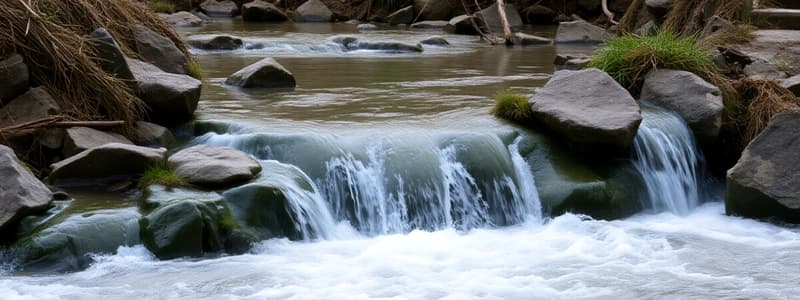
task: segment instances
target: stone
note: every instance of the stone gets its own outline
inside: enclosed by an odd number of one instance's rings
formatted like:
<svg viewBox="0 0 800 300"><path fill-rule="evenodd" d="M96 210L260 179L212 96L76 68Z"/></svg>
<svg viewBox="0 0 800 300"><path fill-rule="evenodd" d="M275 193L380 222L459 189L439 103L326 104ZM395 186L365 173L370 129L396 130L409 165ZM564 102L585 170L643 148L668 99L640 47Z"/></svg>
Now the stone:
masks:
<svg viewBox="0 0 800 300"><path fill-rule="evenodd" d="M194 36L190 37L185 41L188 45L194 48L206 50L233 50L241 48L244 44L243 40L237 37L230 36L226 35L202 35L198 36Z"/></svg>
<svg viewBox="0 0 800 300"><path fill-rule="evenodd" d="M153 123L142 121L136 121L135 126L136 137L135 140L136 144L144 146L155 147L168 147L177 143L175 138L169 129Z"/></svg>
<svg viewBox="0 0 800 300"><path fill-rule="evenodd" d="M210 16L232 17L239 14L239 9L236 3L232 1L228 0L219 1L217 0L206 0L200 4L201 10L206 14Z"/></svg>
<svg viewBox="0 0 800 300"><path fill-rule="evenodd" d="M524 9L522 13L527 23L536 24L553 24L557 15L557 12L543 5L535 4L528 7Z"/></svg>
<svg viewBox="0 0 800 300"><path fill-rule="evenodd" d="M86 127L73 127L66 129L65 138L64 136L63 154L67 157L71 156L88 149L104 145L110 143L119 143L131 145L133 144L130 140L119 134L111 132L106 132Z"/></svg>
<svg viewBox="0 0 800 300"><path fill-rule="evenodd" d="M581 10L587 12L593 12L598 11L601 7L601 1L593 0L577 0L576 5L578 10Z"/></svg>
<svg viewBox="0 0 800 300"><path fill-rule="evenodd" d="M727 174L726 212L730 215L737 215L750 218L773 218L792 223L800 223L800 163L800 130L800 111L794 111L778 114L771 120L766 128L747 146L738 162Z"/></svg>
<svg viewBox="0 0 800 300"><path fill-rule="evenodd" d="M421 41L420 40L420 44L425 45L430 45L435 46L446 47L450 45L450 44L445 38L438 36L432 36L430 37L425 39Z"/></svg>
<svg viewBox="0 0 800 300"><path fill-rule="evenodd" d="M242 5L242 18L244 21L265 22L280 22L287 21L288 19L287 15L273 4L260 0L256 0Z"/></svg>
<svg viewBox="0 0 800 300"><path fill-rule="evenodd" d="M577 56L565 55L557 54L554 61L554 65L556 70L580 70L585 68L591 62L591 58L586 56Z"/></svg>
<svg viewBox="0 0 800 300"><path fill-rule="evenodd" d="M397 42L378 42L362 41L358 41L357 43L349 45L356 47L348 50L373 50L377 51L393 53L416 52L423 52L424 49L419 44L413 45Z"/></svg>
<svg viewBox="0 0 800 300"><path fill-rule="evenodd" d="M294 88L296 84L293 74L272 58L265 58L240 70L230 76L224 84L236 86L243 88Z"/></svg>
<svg viewBox="0 0 800 300"><path fill-rule="evenodd" d="M140 56L143 60L156 66L166 72L180 74L186 74L188 62L186 57L177 47L173 41L153 31L149 28L141 25L135 25L133 29L136 47Z"/></svg>
<svg viewBox="0 0 800 300"><path fill-rule="evenodd" d="M0 57L0 104L5 103L25 92L29 86L29 70L21 55L15 53L5 58Z"/></svg>
<svg viewBox="0 0 800 300"><path fill-rule="evenodd" d="M202 86L202 82L189 76L164 72L152 65L133 59L127 59L128 64L136 80L139 96L148 107L148 115L150 119L162 124L175 124L191 119L199 101Z"/></svg>
<svg viewBox="0 0 800 300"><path fill-rule="evenodd" d="M447 21L423 21L415 23L414 23L410 25L410 28L415 29L443 29L450 23Z"/></svg>
<svg viewBox="0 0 800 300"><path fill-rule="evenodd" d="M650 20L638 28L635 33L639 35L647 36L652 35L656 33L658 29L658 25L652 20Z"/></svg>
<svg viewBox="0 0 800 300"><path fill-rule="evenodd" d="M42 119L55 115L58 115L61 111L60 107L57 103L43 87L29 89L28 91L0 107L0 128L2 128Z"/></svg>
<svg viewBox="0 0 800 300"><path fill-rule="evenodd" d="M360 31L372 30L376 30L377 28L377 26L373 24L358 24L357 26L357 30Z"/></svg>
<svg viewBox="0 0 800 300"><path fill-rule="evenodd" d="M225 238L232 224L225 224L224 220L230 218L222 200L214 201L206 201L183 199L160 206L146 216L140 219L139 223L142 242L158 259L171 259L183 257L200 257L208 253L218 252L224 249Z"/></svg>
<svg viewBox="0 0 800 300"><path fill-rule="evenodd" d="M722 94L719 88L707 82L695 74L685 71L665 69L660 69L646 75L641 94L641 99L648 101L676 112L685 120L701 143L706 143L714 141L718 135L721 127L724 107Z"/></svg>
<svg viewBox="0 0 800 300"><path fill-rule="evenodd" d="M652 14L657 17L661 17L667 14L673 5L674 0L645 0L645 6L648 11Z"/></svg>
<svg viewBox="0 0 800 300"><path fill-rule="evenodd" d="M561 22L558 27L555 40L556 43L601 43L609 36L606 32L606 30L601 27L594 25L582 20L566 22Z"/></svg>
<svg viewBox="0 0 800 300"><path fill-rule="evenodd" d="M781 86L793 92L796 96L800 97L800 75L796 75L796 76L781 80L779 83Z"/></svg>
<svg viewBox="0 0 800 300"><path fill-rule="evenodd" d="M480 26L482 21L481 20L469 15L462 15L454 17L450 20L445 28L446 32L454 34L473 35L478 35L479 33L473 25L473 21Z"/></svg>
<svg viewBox="0 0 800 300"><path fill-rule="evenodd" d="M4 145L0 145L0 232L12 226L23 217L27 215L45 210L49 207L52 200L52 193L45 184L40 181L21 163L12 149Z"/></svg>
<svg viewBox="0 0 800 300"><path fill-rule="evenodd" d="M538 90L530 99L530 103L534 118L572 143L604 146L613 149L628 149L631 145L642 119L639 106L633 97L608 74L595 68L576 71L558 70L544 87Z"/></svg>
<svg viewBox="0 0 800 300"><path fill-rule="evenodd" d="M98 28L90 34L90 40L96 54L97 62L104 71L118 78L125 80L134 80L133 76L125 60L125 57L117 42L105 28Z"/></svg>
<svg viewBox="0 0 800 300"><path fill-rule="evenodd" d="M701 40L714 34L718 32L723 32L735 30L735 26L730 22L718 16L713 16L707 23L699 37Z"/></svg>
<svg viewBox="0 0 800 300"><path fill-rule="evenodd" d="M333 14L329 8L320 0L308 0L297 8L295 11L296 13L294 20L298 22L328 22L332 21Z"/></svg>
<svg viewBox="0 0 800 300"><path fill-rule="evenodd" d="M745 75L754 80L764 80L779 81L787 77L786 73L778 68L775 64L769 62L761 59L755 59L752 63L744 67L743 71Z"/></svg>
<svg viewBox="0 0 800 300"><path fill-rule="evenodd" d="M751 14L752 18L759 20L763 20L772 26L778 28L792 30L800 30L800 10L796 9L776 8L763 8L761 9L752 9Z"/></svg>
<svg viewBox="0 0 800 300"><path fill-rule="evenodd" d="M164 16L163 19L169 24L176 27L193 27L202 26L205 22L204 20L197 16L187 11L180 11L175 13Z"/></svg>
<svg viewBox="0 0 800 300"><path fill-rule="evenodd" d="M476 18L480 19L481 26L494 33L503 33L503 28L499 12L497 3L494 4L480 11L475 14ZM513 4L505 4L505 12L510 29L514 32L521 30L524 25L517 9Z"/></svg>
<svg viewBox="0 0 800 300"><path fill-rule="evenodd" d="M192 147L181 150L169 157L168 162L178 176L182 178L191 184L210 187L220 187L229 186L245 182L253 178L260 172L262 168L258 161L254 159L247 154L233 148L204 145L197 145Z"/></svg>
<svg viewBox="0 0 800 300"><path fill-rule="evenodd" d="M166 149L162 148L157 149L118 143L111 143L86 150L66 159L51 165L52 172L48 177L48 182L55 185L90 185L106 183L116 180L139 176L150 166L161 162L165 159Z"/></svg>
<svg viewBox="0 0 800 300"><path fill-rule="evenodd" d="M411 24L415 19L414 8L413 6L407 6L396 11L392 13L386 17L387 22L391 25L407 24Z"/></svg>
<svg viewBox="0 0 800 300"><path fill-rule="evenodd" d="M460 3L456 1L448 0L414 0L414 11L416 11L420 20L449 20Z"/></svg>
<svg viewBox="0 0 800 300"><path fill-rule="evenodd" d="M521 45L547 45L552 44L553 41L551 39L518 32L513 35L515 45L516 44Z"/></svg>

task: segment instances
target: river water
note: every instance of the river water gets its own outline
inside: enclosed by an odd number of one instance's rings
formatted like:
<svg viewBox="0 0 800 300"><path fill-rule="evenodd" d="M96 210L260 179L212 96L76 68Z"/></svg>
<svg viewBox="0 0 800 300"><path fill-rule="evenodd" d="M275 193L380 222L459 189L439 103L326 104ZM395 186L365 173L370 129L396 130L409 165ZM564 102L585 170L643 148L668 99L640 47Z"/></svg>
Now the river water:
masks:
<svg viewBox="0 0 800 300"><path fill-rule="evenodd" d="M471 37L443 35L453 46L445 48L426 47L424 53L345 52L328 41L335 35L347 34L366 40L417 41L440 32L413 32L389 28L369 33L356 33L355 26L339 24L258 25L222 22L197 29L184 29L185 35L221 33L243 36L252 49L229 52L194 52L207 73L198 120L215 128L190 141L236 147L253 155L267 166L278 161L296 166L314 184L314 192L298 192L298 207L317 219L307 221L316 232L303 241L275 239L258 243L248 254L201 259L156 260L143 246L121 247L116 254L98 254L88 270L58 275L21 274L8 271L0 277L0 299L440 299L718 298L791 299L800 292L800 229L726 216L719 193L703 192L702 162L684 125L670 113L647 109L632 163L646 182L649 210L617 222L597 220L573 213L554 217L543 215L530 165L518 152L526 131L489 116L493 94L506 88L527 94L544 83L553 71L552 60L556 52L585 52L591 49L544 46L520 48L490 47ZM241 90L223 86L224 77L265 56L273 56L296 76L299 86L293 90ZM554 28L529 28L529 32L552 37Z"/></svg>

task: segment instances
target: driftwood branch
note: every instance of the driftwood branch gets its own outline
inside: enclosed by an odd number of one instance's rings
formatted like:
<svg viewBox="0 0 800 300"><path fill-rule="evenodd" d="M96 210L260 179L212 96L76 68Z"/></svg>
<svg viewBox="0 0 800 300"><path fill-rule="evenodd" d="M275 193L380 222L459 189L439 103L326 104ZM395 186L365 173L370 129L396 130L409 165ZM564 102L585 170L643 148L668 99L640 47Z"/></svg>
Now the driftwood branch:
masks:
<svg viewBox="0 0 800 300"><path fill-rule="evenodd" d="M36 130L49 128L82 127L91 127L95 128L104 127L113 127L125 125L125 121L80 121L70 120L66 117L61 115L56 115L19 124L2 128L0 128L0 137L6 138L25 135Z"/></svg>
<svg viewBox="0 0 800 300"><path fill-rule="evenodd" d="M614 13L609 10L608 7L608 0L603 0L601 1L602 5L602 9L604 13L612 24L616 25L620 24L618 22L614 20Z"/></svg>
<svg viewBox="0 0 800 300"><path fill-rule="evenodd" d="M513 35L511 31L510 26L506 14L505 8L505 4L504 0L497 0L498 11L503 29L504 37L506 45L514 45ZM607 0L602 0L605 1Z"/></svg>

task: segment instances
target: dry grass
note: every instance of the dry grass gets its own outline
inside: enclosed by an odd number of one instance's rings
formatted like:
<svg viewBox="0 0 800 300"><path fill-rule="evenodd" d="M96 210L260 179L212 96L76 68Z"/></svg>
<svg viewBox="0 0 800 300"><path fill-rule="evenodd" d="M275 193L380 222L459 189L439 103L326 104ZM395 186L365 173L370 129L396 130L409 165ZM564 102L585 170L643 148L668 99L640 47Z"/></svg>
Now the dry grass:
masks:
<svg viewBox="0 0 800 300"><path fill-rule="evenodd" d="M704 15L717 15L727 20L740 20L744 17L743 12L742 1L718 1L719 4L711 8L714 12L710 14L705 13L709 1L699 0L675 0L673 7L665 17L661 29L671 31L680 35L692 35L702 31L701 22L697 22L702 19ZM621 32L633 32L642 20L644 8L644 0L633 0L620 22L620 26Z"/></svg>
<svg viewBox="0 0 800 300"><path fill-rule="evenodd" d="M755 80L744 78L734 82L734 87L740 96L741 110L737 111L735 115L729 116L732 119L740 134L741 140L738 146L742 149L765 128L770 120L777 114L786 111L800 109L800 98L796 97L792 92L778 85L776 82L767 80Z"/></svg>
<svg viewBox="0 0 800 300"><path fill-rule="evenodd" d="M147 4L150 9L155 12L160 13L165 13L170 14L175 12L175 8L176 8L175 4L168 1L162 0L152 0L147 3Z"/></svg>

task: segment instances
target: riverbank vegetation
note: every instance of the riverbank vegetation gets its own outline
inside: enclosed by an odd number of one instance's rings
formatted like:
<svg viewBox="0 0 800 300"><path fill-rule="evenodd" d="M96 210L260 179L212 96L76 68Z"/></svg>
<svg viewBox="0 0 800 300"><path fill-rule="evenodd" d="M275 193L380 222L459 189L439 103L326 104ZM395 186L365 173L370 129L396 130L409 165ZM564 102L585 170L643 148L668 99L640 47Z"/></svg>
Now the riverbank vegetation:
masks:
<svg viewBox="0 0 800 300"><path fill-rule="evenodd" d="M530 120L532 112L528 100L527 96L513 92L509 90L505 90L498 93L495 97L495 106L491 113L497 117L520 123L526 122Z"/></svg>
<svg viewBox="0 0 800 300"><path fill-rule="evenodd" d="M179 176L165 163L159 163L153 165L146 169L139 181L139 187L143 189L151 185L160 185L168 187L184 187L188 186L185 180Z"/></svg>

